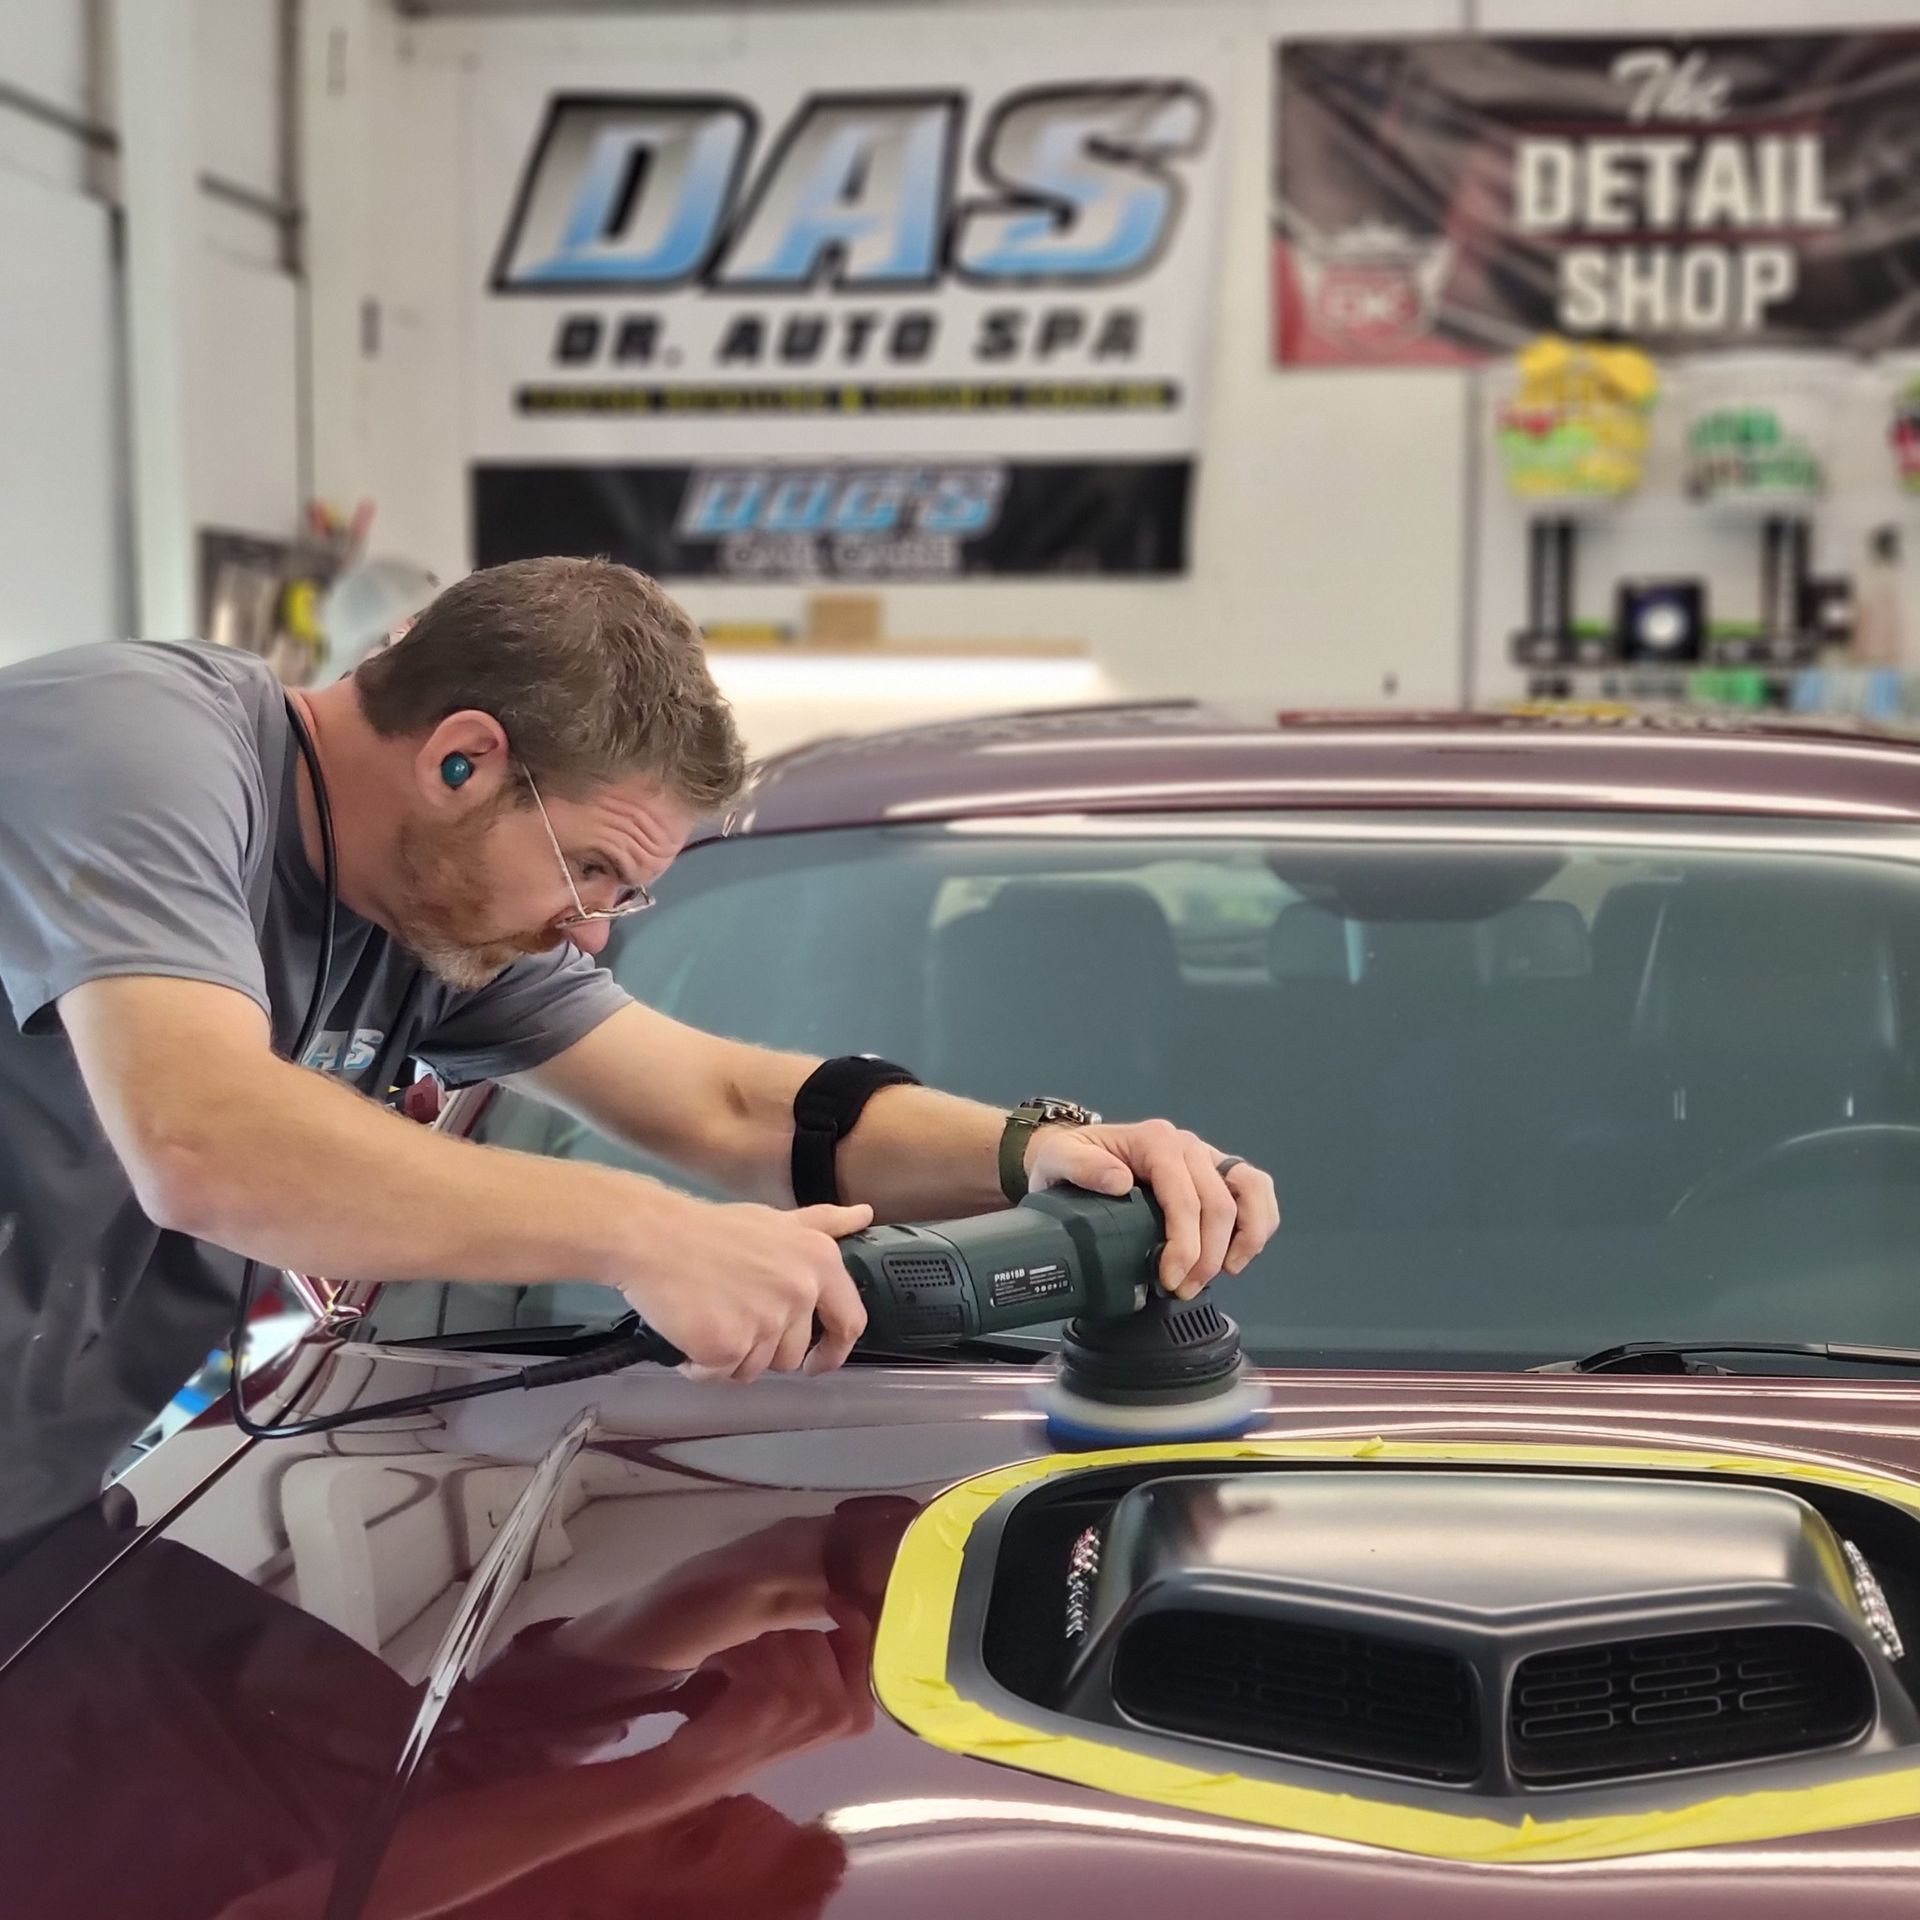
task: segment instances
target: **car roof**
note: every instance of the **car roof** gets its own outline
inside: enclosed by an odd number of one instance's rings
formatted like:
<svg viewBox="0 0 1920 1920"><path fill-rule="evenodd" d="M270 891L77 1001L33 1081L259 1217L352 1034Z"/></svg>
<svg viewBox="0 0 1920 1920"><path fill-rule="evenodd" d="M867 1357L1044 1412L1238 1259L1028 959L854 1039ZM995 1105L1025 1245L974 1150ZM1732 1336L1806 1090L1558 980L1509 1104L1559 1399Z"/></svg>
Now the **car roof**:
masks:
<svg viewBox="0 0 1920 1920"><path fill-rule="evenodd" d="M735 816L734 832L758 834L856 826L1060 814L1379 808L1647 811L1901 822L1920 820L1920 741L1848 727L1543 710L1479 713L1238 712L1187 701L1009 713L815 741L764 762Z"/></svg>

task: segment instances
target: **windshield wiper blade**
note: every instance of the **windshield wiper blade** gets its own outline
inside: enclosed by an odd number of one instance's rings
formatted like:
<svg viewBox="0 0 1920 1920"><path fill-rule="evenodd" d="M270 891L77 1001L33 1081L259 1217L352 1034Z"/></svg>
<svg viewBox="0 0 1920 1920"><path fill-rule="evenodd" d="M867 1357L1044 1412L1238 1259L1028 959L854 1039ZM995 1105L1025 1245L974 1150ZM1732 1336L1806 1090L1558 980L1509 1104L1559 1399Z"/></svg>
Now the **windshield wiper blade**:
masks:
<svg viewBox="0 0 1920 1920"><path fill-rule="evenodd" d="M613 1340L624 1338L639 1329L638 1316L630 1314L615 1322L591 1325L574 1323L461 1331L380 1342L395 1349L527 1354L546 1353L561 1355L593 1351ZM860 1344L854 1350L850 1362L879 1365L931 1365L991 1362L1033 1365L1051 1358L1052 1347L989 1337L961 1338L928 1347L891 1349Z"/></svg>
<svg viewBox="0 0 1920 1920"><path fill-rule="evenodd" d="M1686 1362L1696 1357L1776 1354L1819 1358L1846 1364L1920 1368L1920 1348L1841 1343L1745 1341L1723 1342L1638 1341L1614 1345L1574 1360L1532 1370L1537 1372L1682 1374L1689 1371Z"/></svg>
<svg viewBox="0 0 1920 1920"><path fill-rule="evenodd" d="M496 1353L540 1353L569 1354L633 1332L638 1326L637 1316L630 1314L613 1323L560 1323L460 1331L376 1342L398 1350L470 1351Z"/></svg>
<svg viewBox="0 0 1920 1920"><path fill-rule="evenodd" d="M884 1348L857 1344L847 1364L902 1365L932 1365L986 1362L1034 1365L1050 1359L1055 1351L1051 1346L985 1337L962 1337L933 1346L912 1348Z"/></svg>

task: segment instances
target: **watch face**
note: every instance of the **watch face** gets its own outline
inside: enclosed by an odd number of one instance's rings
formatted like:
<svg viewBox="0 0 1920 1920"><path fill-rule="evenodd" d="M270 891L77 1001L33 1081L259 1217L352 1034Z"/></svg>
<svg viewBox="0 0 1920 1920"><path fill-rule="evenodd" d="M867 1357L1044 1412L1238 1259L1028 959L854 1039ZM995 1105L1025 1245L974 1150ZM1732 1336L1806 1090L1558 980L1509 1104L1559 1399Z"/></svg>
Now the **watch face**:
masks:
<svg viewBox="0 0 1920 1920"><path fill-rule="evenodd" d="M1037 1124L1056 1124L1087 1125L1096 1123L1098 1116L1073 1101L1048 1097L1036 1097L1024 1102L1020 1111L1032 1114Z"/></svg>

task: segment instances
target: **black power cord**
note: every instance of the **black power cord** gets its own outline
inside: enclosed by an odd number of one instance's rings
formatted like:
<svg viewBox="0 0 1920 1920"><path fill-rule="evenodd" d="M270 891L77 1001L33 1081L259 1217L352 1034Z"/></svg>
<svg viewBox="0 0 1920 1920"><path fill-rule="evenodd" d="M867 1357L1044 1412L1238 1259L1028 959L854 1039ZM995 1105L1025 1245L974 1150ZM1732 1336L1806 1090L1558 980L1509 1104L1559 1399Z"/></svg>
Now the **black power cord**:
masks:
<svg viewBox="0 0 1920 1920"><path fill-rule="evenodd" d="M229 1396L236 1426L253 1439L284 1439L318 1434L372 1419L408 1415L453 1402L603 1376L644 1361L677 1367L686 1357L662 1336L644 1328L614 1336L585 1353L516 1370L483 1381L388 1400L295 1421L266 1425L254 1421L246 1410L242 1357L261 1261L251 1257L243 1263L230 1342L231 1387ZM311 779L322 842L325 901L319 961L308 1004L289 1057L297 1064L304 1061L324 1014L331 983L331 965L338 910L337 847L328 793L313 738L291 699L287 700L288 720ZM408 1005L420 981L417 974L406 999Z"/></svg>

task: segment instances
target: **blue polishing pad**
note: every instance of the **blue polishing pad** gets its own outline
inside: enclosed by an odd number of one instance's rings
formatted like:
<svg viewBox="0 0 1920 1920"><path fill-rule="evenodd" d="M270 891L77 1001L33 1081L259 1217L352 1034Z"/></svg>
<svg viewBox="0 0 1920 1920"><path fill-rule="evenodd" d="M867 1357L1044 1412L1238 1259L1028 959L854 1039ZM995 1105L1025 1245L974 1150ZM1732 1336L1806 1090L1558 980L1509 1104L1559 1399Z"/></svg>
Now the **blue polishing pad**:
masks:
<svg viewBox="0 0 1920 1920"><path fill-rule="evenodd" d="M1263 1387L1242 1377L1227 1392L1193 1404L1132 1409L1108 1407L1051 1381L1038 1394L1050 1441L1061 1450L1087 1450L1133 1445L1177 1444L1237 1438L1256 1426L1269 1398Z"/></svg>

